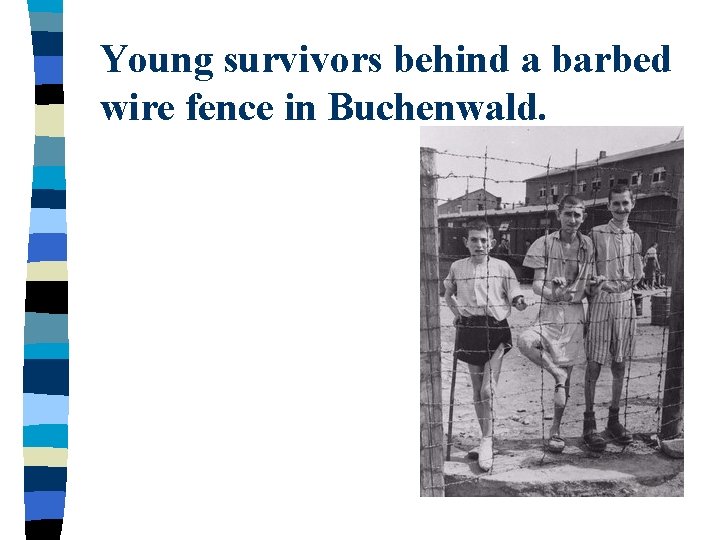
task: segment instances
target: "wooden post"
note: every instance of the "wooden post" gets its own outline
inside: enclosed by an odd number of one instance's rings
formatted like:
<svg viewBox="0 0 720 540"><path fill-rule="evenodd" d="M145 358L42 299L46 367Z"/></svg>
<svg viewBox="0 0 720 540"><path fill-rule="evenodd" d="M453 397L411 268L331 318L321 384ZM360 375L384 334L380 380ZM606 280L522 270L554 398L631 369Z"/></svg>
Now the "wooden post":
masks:
<svg viewBox="0 0 720 540"><path fill-rule="evenodd" d="M576 147L575 152L575 166L572 177L570 187L570 194L573 195L577 192L578 177L578 165L577 161L578 155L578 150Z"/></svg>
<svg viewBox="0 0 720 540"><path fill-rule="evenodd" d="M683 432L684 360L684 213L683 177L681 176L678 188L676 227L675 238L669 243L673 248L668 257L668 276L671 287L671 293L668 348L661 420L661 439L671 439L679 436Z"/></svg>
<svg viewBox="0 0 720 540"><path fill-rule="evenodd" d="M420 482L421 496L444 496L443 454L444 436L443 430L440 337L437 236L437 193L435 161L435 150L428 148L421 148L420 153L421 214L420 233L421 238L420 277L421 298L420 311Z"/></svg>

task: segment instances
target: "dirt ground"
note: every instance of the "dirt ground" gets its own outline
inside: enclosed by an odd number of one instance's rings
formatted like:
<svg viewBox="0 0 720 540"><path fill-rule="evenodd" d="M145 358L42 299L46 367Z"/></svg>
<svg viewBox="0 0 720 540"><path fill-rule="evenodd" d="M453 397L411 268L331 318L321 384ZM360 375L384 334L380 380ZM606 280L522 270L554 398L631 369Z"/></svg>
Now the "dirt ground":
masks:
<svg viewBox="0 0 720 540"><path fill-rule="evenodd" d="M495 396L494 427L496 438L518 440L547 438L553 412L553 378L530 361L515 347L504 356L498 389ZM642 316L638 319L635 356L629 367L629 380L625 386L621 403L620 418L631 432L636 434L637 444L654 443L650 438L659 428L659 407L661 403L668 338L668 326L650 325L650 296L660 291L644 291ZM479 444L479 429L472 401L472 388L466 364L458 361L451 444L453 452L467 452ZM584 406L584 366L576 366L572 373L570 394L560 434L567 437L581 437ZM454 338L455 333L452 313L441 298L443 406L447 432ZM523 286L529 306L523 313L513 309L509 320L515 343L522 329L534 322L539 308L538 299L529 286ZM597 384L595 406L598 428L602 430L606 423L612 380L609 368L604 366ZM634 495L677 494L676 485L654 487L647 493L638 493ZM674 481L682 491L682 478Z"/></svg>

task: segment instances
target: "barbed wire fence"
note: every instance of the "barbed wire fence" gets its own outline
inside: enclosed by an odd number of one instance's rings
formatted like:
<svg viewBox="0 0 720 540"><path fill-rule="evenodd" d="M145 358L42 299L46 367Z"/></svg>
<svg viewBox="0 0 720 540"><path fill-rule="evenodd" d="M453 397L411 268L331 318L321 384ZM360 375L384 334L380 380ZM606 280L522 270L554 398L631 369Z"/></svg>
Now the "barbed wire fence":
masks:
<svg viewBox="0 0 720 540"><path fill-rule="evenodd" d="M465 451L472 446L472 433L477 432L478 419L475 413L476 397L466 389L471 386L467 367L455 357L455 326L452 315L440 302L440 287L450 262L468 257L468 253L449 249L449 245L463 229L457 223L484 219L498 232L497 219L512 219L514 212L491 212L485 203L478 210L438 219L438 204L457 199L438 199L437 194L438 182L453 178L467 179L466 198L473 178L480 181L486 197L488 182L522 182L488 177L488 162L494 161L534 166L545 170L545 194L550 194L549 178L552 171L573 172L573 168L551 166L550 160L544 164L491 156L486 148L483 154L467 155L421 148L421 496L443 496L446 488L459 483L478 481L481 477L445 482L443 461L451 459L451 449ZM678 197L675 208L653 208L653 217L658 222L657 233L672 239L664 245L668 262L666 267L671 287L652 293L639 290L635 277L630 285L635 309L628 316L632 325L640 318L642 302L650 295L651 325L643 325L642 335L643 347L629 356L623 384L622 421L642 440L653 442L647 426L653 423L656 437L670 440L682 433L683 425L683 174L669 174L669 195ZM491 384L491 432L502 441L503 433L518 432L531 444L538 442L537 460L508 467L498 466L496 460L488 474L497 474L520 467L536 467L545 464L547 435L545 421L553 418L546 414L548 395L544 369L535 365L518 353L507 353L498 390ZM583 423L583 399L570 403L570 396L583 396L584 380L577 377L567 388L568 402L561 428L567 433L579 436ZM483 175L436 174L436 155L483 161ZM544 207L538 214L543 216L539 225L514 223L509 232L546 238L550 235L557 206L546 195ZM529 310L543 310L548 301L532 292L532 277L519 276ZM521 323L510 317L514 346L521 332L539 322ZM601 166L596 162L594 176L610 171L632 173L636 170ZM584 199L588 208L605 204L594 191L592 199ZM587 228L607 222L594 212ZM594 406L598 410L611 404L609 400L597 400ZM554 259L546 247L544 256L547 265ZM443 394L443 382L450 386L449 399ZM653 378L657 380L656 390L647 391ZM486 287L492 277L487 264ZM525 405L517 406L518 398L527 398ZM506 387L509 379L515 383L512 390ZM598 427L608 416L598 416ZM499 424L506 428L499 433L495 429ZM576 322L587 328L585 320ZM458 383L464 391L455 391ZM527 433L537 430L535 437Z"/></svg>

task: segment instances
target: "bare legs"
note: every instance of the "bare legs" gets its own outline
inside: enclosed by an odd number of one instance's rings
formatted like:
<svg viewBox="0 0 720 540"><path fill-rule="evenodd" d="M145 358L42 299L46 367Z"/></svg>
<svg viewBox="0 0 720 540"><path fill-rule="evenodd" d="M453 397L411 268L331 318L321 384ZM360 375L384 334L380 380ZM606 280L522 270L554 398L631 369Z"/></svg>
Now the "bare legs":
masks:
<svg viewBox="0 0 720 540"><path fill-rule="evenodd" d="M594 405L596 384L603 364L592 361L588 361L586 369L585 380L585 398L586 412L593 412ZM626 369L626 363L612 361L611 366L611 370L613 378L612 385L611 401L610 408L619 408L620 400L621 399Z"/></svg>
<svg viewBox="0 0 720 540"><path fill-rule="evenodd" d="M613 377L611 399L608 418L607 432L611 440L622 445L626 445L632 443L633 437L619 421L619 408L626 368L626 363L611 361L611 371ZM587 366L585 381L585 393L586 409L583 428L583 438L592 451L599 451L605 450L606 442L601 435L596 433L596 423L593 409L594 403L596 383L600 373L602 365L596 362L590 361Z"/></svg>
<svg viewBox="0 0 720 540"><path fill-rule="evenodd" d="M492 437L492 396L496 390L502 365L502 361L505 351L504 346L500 346L494 353L489 362L487 362L482 370L477 366L468 364L473 390L473 400L481 431L482 437Z"/></svg>
<svg viewBox="0 0 720 540"><path fill-rule="evenodd" d="M611 370L613 378L612 386L611 405L612 408L619 408L620 400L621 399L623 386L626 369L626 363L624 362L612 362L611 366Z"/></svg>
<svg viewBox="0 0 720 540"><path fill-rule="evenodd" d="M559 368L567 373L566 379L562 389L556 389L555 395L553 423L550 429L549 435L552 437L556 435L559 436L560 432L560 426L566 403L569 394L570 378L572 370L572 366L568 366L567 368ZM561 403L558 399L559 395L563 401Z"/></svg>
<svg viewBox="0 0 720 540"><path fill-rule="evenodd" d="M548 371L555 380L556 388L554 398L554 410L553 423L550 430L550 436L559 436L561 420L564 413L566 401L569 394L570 378L573 366L563 367L558 366L549 352L543 348L542 340L537 332L529 331L522 334L519 339L518 346L523 354L534 363ZM555 356L559 356L560 352L559 350Z"/></svg>
<svg viewBox="0 0 720 540"><path fill-rule="evenodd" d="M478 455L478 465L483 472L491 469L493 461L493 397L496 390L505 349L503 345L501 345L482 369L478 366L468 365L473 388L473 400L481 431L480 444L477 449Z"/></svg>

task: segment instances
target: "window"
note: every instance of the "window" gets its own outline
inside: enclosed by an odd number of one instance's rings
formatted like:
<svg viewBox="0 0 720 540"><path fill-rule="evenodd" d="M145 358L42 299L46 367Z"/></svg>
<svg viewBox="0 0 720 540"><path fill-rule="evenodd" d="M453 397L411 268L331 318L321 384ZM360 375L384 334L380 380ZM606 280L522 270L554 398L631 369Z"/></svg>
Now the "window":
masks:
<svg viewBox="0 0 720 540"><path fill-rule="evenodd" d="M586 192L587 190L587 183L586 181L582 181L578 183L578 192Z"/></svg>
<svg viewBox="0 0 720 540"><path fill-rule="evenodd" d="M453 228L454 226L454 222L450 221L447 222L447 227L449 228Z"/></svg>
<svg viewBox="0 0 720 540"><path fill-rule="evenodd" d="M552 185L551 188L551 195L556 196L558 193L558 186L556 185Z"/></svg>
<svg viewBox="0 0 720 540"><path fill-rule="evenodd" d="M564 195L568 195L570 192L570 186L569 184L565 184L563 187L563 191Z"/></svg>
<svg viewBox="0 0 720 540"><path fill-rule="evenodd" d="M617 184L620 185L629 185L629 180L626 178L621 178L617 180Z"/></svg>
<svg viewBox="0 0 720 540"><path fill-rule="evenodd" d="M510 222L508 221L504 221L506 222L502 222L498 228L498 231L501 232L505 232L509 230ZM503 235L506 236L508 235Z"/></svg>
<svg viewBox="0 0 720 540"><path fill-rule="evenodd" d="M539 197L545 197L546 195L546 190L545 186L541 186L539 192Z"/></svg>
<svg viewBox="0 0 720 540"><path fill-rule="evenodd" d="M462 213L462 205L457 205L456 208L456 212L458 213Z"/></svg>
<svg viewBox="0 0 720 540"><path fill-rule="evenodd" d="M652 183L656 183L665 181L666 175L666 171L664 167L658 167L653 170L652 181Z"/></svg>
<svg viewBox="0 0 720 540"><path fill-rule="evenodd" d="M601 186L601 178L597 178L592 181L592 190L595 191L599 190Z"/></svg>
<svg viewBox="0 0 720 540"><path fill-rule="evenodd" d="M609 186L612 187L613 187L615 183L615 179L614 176L610 176L609 181Z"/></svg>
<svg viewBox="0 0 720 540"><path fill-rule="evenodd" d="M631 177L630 182L632 186L640 185L642 180L642 172L634 172Z"/></svg>

